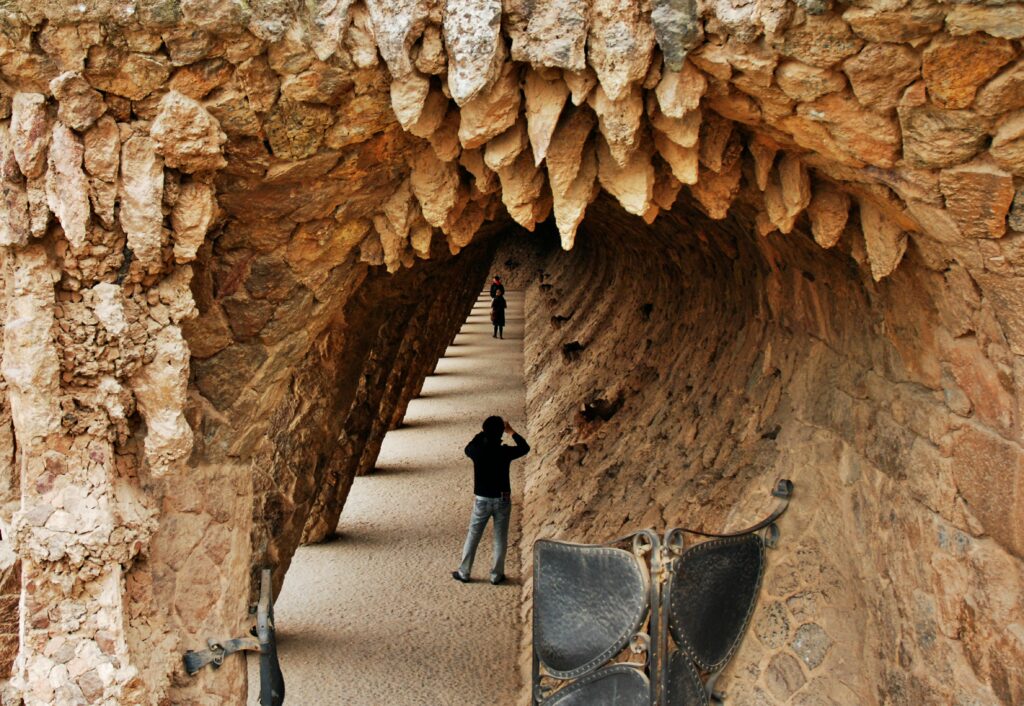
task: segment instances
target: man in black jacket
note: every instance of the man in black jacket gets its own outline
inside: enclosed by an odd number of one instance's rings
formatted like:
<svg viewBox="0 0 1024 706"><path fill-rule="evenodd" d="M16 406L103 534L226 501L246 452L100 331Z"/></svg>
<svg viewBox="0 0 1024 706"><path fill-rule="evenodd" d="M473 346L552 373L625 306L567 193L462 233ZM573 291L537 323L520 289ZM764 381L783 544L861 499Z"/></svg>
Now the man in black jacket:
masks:
<svg viewBox="0 0 1024 706"><path fill-rule="evenodd" d="M505 580L504 569L511 504L509 474L510 462L527 454L530 448L525 439L513 430L510 424L498 416L490 416L483 422L483 430L472 439L465 449L465 453L474 461L474 504L466 540L464 546L460 568L452 573L454 579L465 583L470 581L471 571L478 544L489 519L493 516L493 564L489 581L496 586ZM515 447L501 444L503 431L509 433L515 443Z"/></svg>

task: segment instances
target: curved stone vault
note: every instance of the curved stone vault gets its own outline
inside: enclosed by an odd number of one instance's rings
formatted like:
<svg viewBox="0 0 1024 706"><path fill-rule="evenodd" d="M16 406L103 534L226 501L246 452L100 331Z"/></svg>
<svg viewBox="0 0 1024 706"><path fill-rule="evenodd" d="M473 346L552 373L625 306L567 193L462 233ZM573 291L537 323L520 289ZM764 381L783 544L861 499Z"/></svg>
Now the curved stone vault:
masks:
<svg viewBox="0 0 1024 706"><path fill-rule="evenodd" d="M2 549L8 566L0 593L7 650L18 649L7 696L29 703L234 703L243 698L245 673L238 660L189 679L179 667L183 650L245 632L257 569L271 564L279 587L296 546L332 533L354 475L371 470L385 432L395 425L470 309L492 260L517 263L528 297L527 354L531 436L539 441L529 472L524 539L553 534L595 540L636 525L739 523L777 474L796 479L807 503L785 518L789 552L772 564L752 634L723 684L744 703L1010 704L1024 702L1024 410L1024 13L1019 3L916 0L556 0L401 0L101 0L0 2L0 243L3 247Z"/></svg>

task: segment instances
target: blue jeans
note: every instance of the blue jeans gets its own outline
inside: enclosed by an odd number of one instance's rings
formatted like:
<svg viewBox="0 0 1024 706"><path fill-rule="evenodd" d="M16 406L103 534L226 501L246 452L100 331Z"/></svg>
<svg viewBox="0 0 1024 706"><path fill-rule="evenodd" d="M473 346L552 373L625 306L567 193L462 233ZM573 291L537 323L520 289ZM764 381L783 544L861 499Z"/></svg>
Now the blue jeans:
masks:
<svg viewBox="0 0 1024 706"><path fill-rule="evenodd" d="M468 531L463 550L462 561L459 570L460 575L465 578L470 577L476 551L481 537L489 519L493 516L493 564L490 576L492 580L503 577L511 506L511 500L474 496L474 503Z"/></svg>

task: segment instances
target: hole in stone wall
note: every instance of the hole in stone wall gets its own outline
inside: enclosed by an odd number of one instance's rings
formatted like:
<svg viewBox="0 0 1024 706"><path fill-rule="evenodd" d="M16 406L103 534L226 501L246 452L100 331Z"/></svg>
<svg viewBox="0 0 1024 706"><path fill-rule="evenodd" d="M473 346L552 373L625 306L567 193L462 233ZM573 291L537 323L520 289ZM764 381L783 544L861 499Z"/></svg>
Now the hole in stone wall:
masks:
<svg viewBox="0 0 1024 706"><path fill-rule="evenodd" d="M606 422L610 421L615 414L620 410L624 403L624 396L620 393L610 400L603 396L595 396L580 406L578 416L581 421L588 424L599 421Z"/></svg>
<svg viewBox="0 0 1024 706"><path fill-rule="evenodd" d="M562 354L563 358L566 363L571 363L579 360L581 352L585 350L586 346L577 341L572 341L562 345Z"/></svg>

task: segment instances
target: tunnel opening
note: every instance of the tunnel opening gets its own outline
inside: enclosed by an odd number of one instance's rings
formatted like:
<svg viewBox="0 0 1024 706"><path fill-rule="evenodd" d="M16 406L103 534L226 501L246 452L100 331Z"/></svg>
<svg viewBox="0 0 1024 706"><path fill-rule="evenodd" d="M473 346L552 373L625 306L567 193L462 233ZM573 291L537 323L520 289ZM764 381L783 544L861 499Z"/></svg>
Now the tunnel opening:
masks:
<svg viewBox="0 0 1024 706"><path fill-rule="evenodd" d="M458 565L473 501L473 474L462 449L480 431L482 419L497 413L525 434L522 364L523 292L509 290L505 340L493 340L487 314L491 299L478 281L472 309L451 343L422 382L422 394L415 394L402 412L408 423L388 432L374 450L375 468L352 479L340 517L332 518L338 532L325 541L308 542L296 549L275 605L279 658L288 682L288 697L298 703L442 703L509 698L516 692L521 577L519 569L518 517L522 490L522 464L514 464L512 483L516 518L507 552L509 579L496 588L486 581L494 552L489 529L477 552L470 585L453 584L450 571ZM260 681L255 659L249 659L249 702L255 704ZM458 648L439 636L440 629L458 635Z"/></svg>

